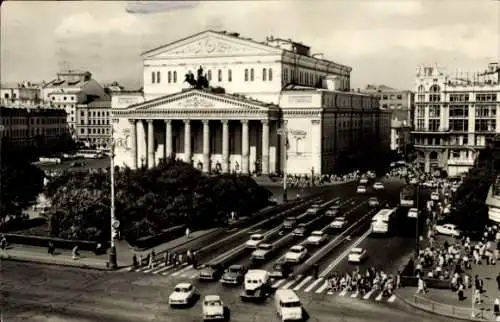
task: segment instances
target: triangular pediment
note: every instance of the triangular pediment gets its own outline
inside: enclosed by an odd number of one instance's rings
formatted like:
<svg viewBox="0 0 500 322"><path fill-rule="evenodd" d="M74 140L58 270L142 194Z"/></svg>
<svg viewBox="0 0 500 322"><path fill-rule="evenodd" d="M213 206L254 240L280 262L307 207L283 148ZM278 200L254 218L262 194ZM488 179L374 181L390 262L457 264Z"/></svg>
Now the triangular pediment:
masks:
<svg viewBox="0 0 500 322"><path fill-rule="evenodd" d="M232 55L250 56L257 55L275 55L281 53L281 49L272 47L255 41L228 34L211 31L206 31L149 51L143 54L144 59L153 58L157 59L166 58L201 57L214 56L212 57Z"/></svg>
<svg viewBox="0 0 500 322"><path fill-rule="evenodd" d="M279 108L276 106L234 95L213 93L203 90L191 90L161 97L128 107L128 112L148 112L174 110L196 110L233 111L266 112L270 110L276 110Z"/></svg>

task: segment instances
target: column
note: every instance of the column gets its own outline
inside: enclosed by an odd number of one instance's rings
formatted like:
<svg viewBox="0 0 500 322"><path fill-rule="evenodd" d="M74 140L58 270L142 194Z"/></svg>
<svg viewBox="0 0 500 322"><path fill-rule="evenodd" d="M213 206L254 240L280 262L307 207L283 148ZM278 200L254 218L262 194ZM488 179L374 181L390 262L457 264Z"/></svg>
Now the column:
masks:
<svg viewBox="0 0 500 322"><path fill-rule="evenodd" d="M269 124L269 120L263 120L262 123L262 163L261 167L262 171L262 175L268 175L269 173Z"/></svg>
<svg viewBox="0 0 500 322"><path fill-rule="evenodd" d="M172 120L165 120L166 129L165 134L165 158L171 158L173 155L173 146L172 127Z"/></svg>
<svg viewBox="0 0 500 322"><path fill-rule="evenodd" d="M204 120L202 121L203 125L203 163L202 172L206 173L210 172L210 137L209 132L210 134L209 122L208 120Z"/></svg>
<svg viewBox="0 0 500 322"><path fill-rule="evenodd" d="M242 125L242 156L241 160L242 160L241 170L242 174L249 174L249 127L248 120L243 120L241 121Z"/></svg>
<svg viewBox="0 0 500 322"><path fill-rule="evenodd" d="M131 168L133 169L137 169L138 162L137 164L138 157L137 152L137 127L136 120L134 119L129 119L132 128L131 129L131 153L132 161Z"/></svg>
<svg viewBox="0 0 500 322"><path fill-rule="evenodd" d="M191 150L191 129L190 120L184 120L184 161L187 163L191 164L191 157L192 159Z"/></svg>
<svg viewBox="0 0 500 322"><path fill-rule="evenodd" d="M147 162L148 168L153 168L154 166L155 153L154 148L154 127L153 120L147 120L148 125L147 146L147 158L148 156Z"/></svg>
<svg viewBox="0 0 500 322"><path fill-rule="evenodd" d="M430 152L424 152L424 169L425 173L430 173Z"/></svg>
<svg viewBox="0 0 500 322"><path fill-rule="evenodd" d="M229 157L230 153L229 148L229 125L228 120L222 120L222 165L221 167L222 173L229 173Z"/></svg>

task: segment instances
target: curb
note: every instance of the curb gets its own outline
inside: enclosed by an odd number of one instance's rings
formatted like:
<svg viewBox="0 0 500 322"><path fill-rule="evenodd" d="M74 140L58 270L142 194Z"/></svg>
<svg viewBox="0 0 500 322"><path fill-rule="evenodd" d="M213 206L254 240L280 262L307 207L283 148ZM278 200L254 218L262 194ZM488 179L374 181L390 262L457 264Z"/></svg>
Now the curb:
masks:
<svg viewBox="0 0 500 322"><path fill-rule="evenodd" d="M455 319L462 321L475 321L473 322L480 321L489 321L486 319L482 319L466 318L462 316L452 314L443 312L437 311L427 308L427 307L428 306L415 304L412 300L400 295L398 298L407 305L418 310L420 310L434 315L452 318Z"/></svg>
<svg viewBox="0 0 500 322"><path fill-rule="evenodd" d="M100 267L96 265L90 265L78 263L71 264L67 263L59 263L47 260L48 261L42 260L38 260L30 258L20 258L15 256L9 255L3 255L0 257L0 261L11 261L16 262L35 263L39 264L55 266L70 267L84 269L103 271L114 271L127 266L118 267L117 269L113 269L105 267ZM105 266L105 264L102 265Z"/></svg>
<svg viewBox="0 0 500 322"><path fill-rule="evenodd" d="M224 228L217 228L219 229L212 230L199 235L195 237L191 237L190 239L183 242L174 246L169 250L173 250L183 246L191 242L199 239L208 235L217 233L221 231L221 229L226 229ZM131 247L132 251L136 253L144 252L151 249L154 249L155 247L146 248L140 249L138 249ZM164 251L156 253L159 254L163 253L166 251ZM185 236L183 237L179 237L181 238L185 238ZM155 246L158 247L159 245Z"/></svg>

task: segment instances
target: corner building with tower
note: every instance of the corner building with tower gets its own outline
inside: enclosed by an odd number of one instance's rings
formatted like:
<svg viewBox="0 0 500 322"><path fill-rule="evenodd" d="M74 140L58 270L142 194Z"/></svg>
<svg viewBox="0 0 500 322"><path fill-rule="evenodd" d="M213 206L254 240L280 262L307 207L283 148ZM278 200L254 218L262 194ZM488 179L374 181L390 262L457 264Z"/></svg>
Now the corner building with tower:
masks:
<svg viewBox="0 0 500 322"><path fill-rule="evenodd" d="M133 167L154 167L163 158L173 157L189 163L207 173L215 171L248 174L272 174L285 170L292 174L331 174L344 164L389 152L390 147L390 112L380 110L377 97L352 91L350 87L350 67L323 59L321 54L312 54L309 47L293 41L270 37L260 42L232 33L208 30L143 53L143 89L139 91L120 91L112 95L112 121L115 146L115 165ZM190 84L188 75L201 74L210 86L206 88Z"/></svg>

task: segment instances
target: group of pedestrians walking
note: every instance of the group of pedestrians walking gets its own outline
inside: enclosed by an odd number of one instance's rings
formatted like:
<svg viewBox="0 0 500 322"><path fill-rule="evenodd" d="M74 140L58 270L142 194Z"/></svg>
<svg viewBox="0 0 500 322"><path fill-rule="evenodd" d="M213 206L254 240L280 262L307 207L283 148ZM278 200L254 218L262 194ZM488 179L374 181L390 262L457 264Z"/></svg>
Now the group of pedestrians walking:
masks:
<svg viewBox="0 0 500 322"><path fill-rule="evenodd" d="M165 253L164 251L162 260L159 259L154 249L150 253L145 256L143 254L135 255L133 257L133 265L136 269L147 265L148 269L152 269L156 266L159 265L163 262L163 266L169 266L176 267L186 263L194 266L193 268L197 269L198 263L198 257L197 253L189 249L185 252L181 251L173 251L167 250Z"/></svg>

